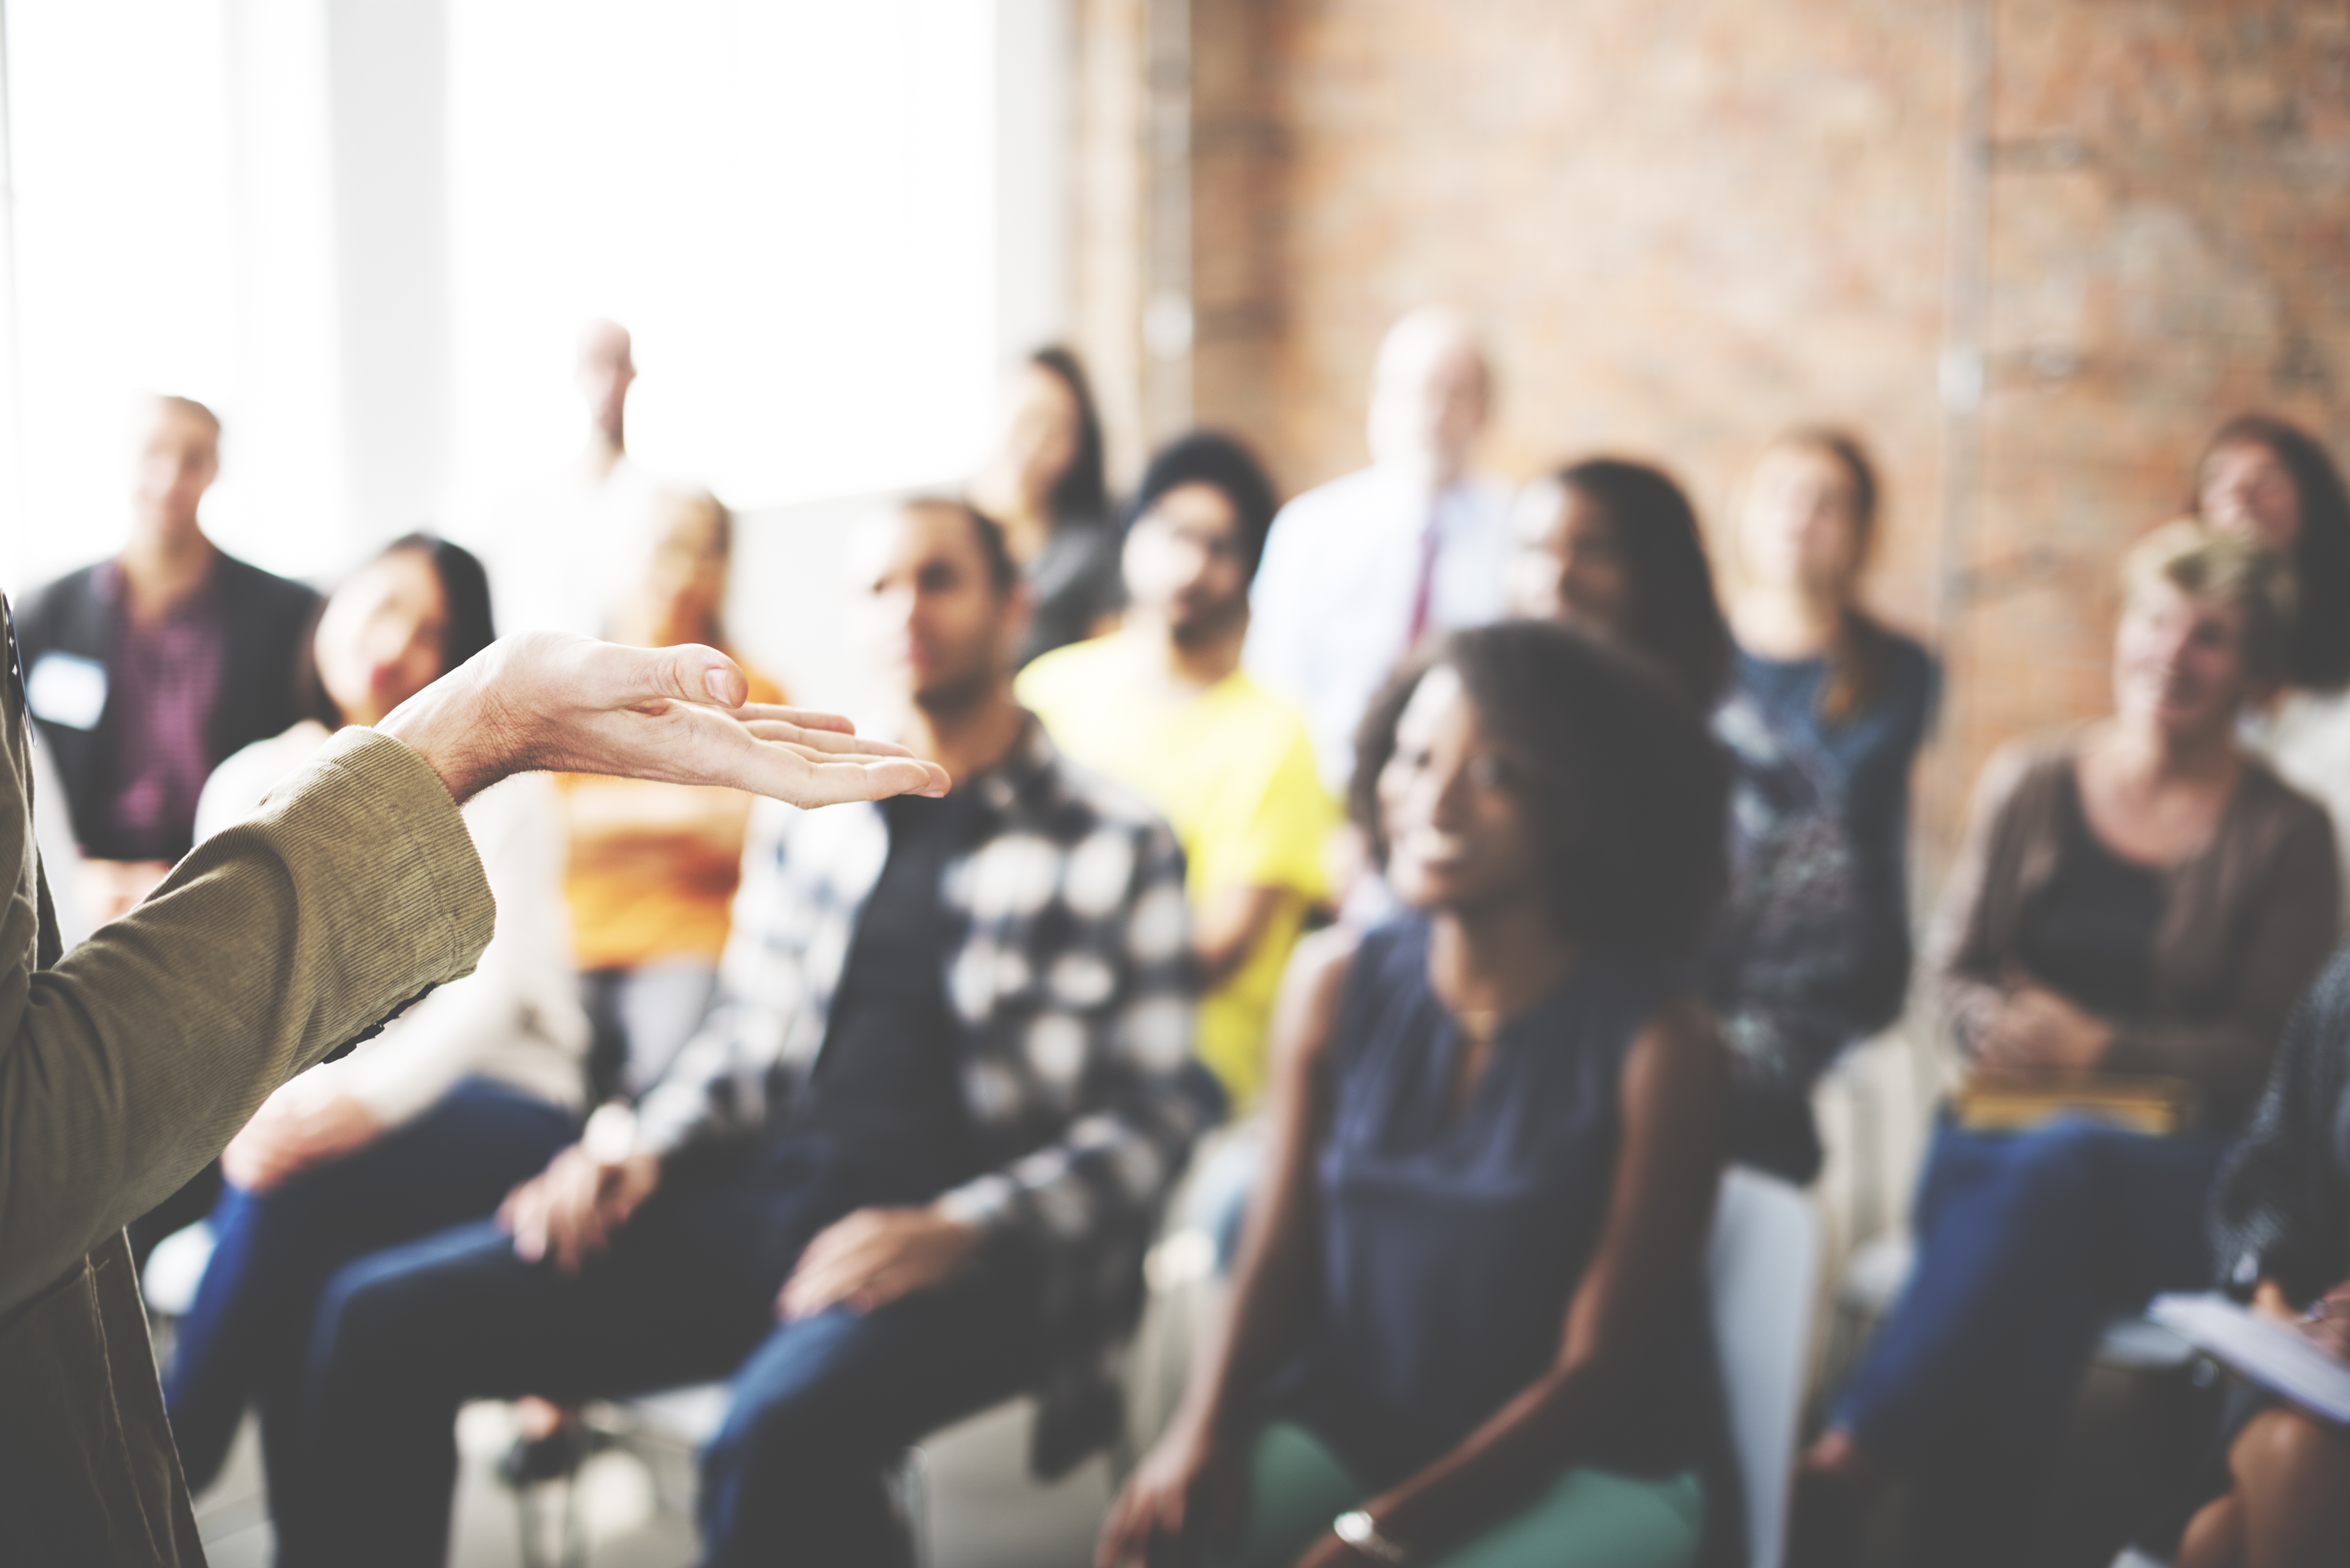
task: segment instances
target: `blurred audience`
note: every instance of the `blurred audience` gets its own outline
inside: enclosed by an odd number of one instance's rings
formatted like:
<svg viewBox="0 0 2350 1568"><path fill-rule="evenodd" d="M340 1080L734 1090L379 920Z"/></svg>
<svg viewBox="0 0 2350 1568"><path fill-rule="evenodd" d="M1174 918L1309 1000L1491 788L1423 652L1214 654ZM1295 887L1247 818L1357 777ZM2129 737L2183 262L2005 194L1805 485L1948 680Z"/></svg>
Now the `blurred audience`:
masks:
<svg viewBox="0 0 2350 1568"><path fill-rule="evenodd" d="M1902 1006L1912 959L1906 870L1910 776L1934 708L1939 673L1924 647L1882 624L1862 603L1862 581L1877 537L1880 489L1874 468L1856 439L1839 431L1814 428L1785 433L1763 452L1749 475L1736 535L1741 574L1731 608L1737 639L1736 687L1785 734L1802 737L1831 767L1847 821L1868 916L1864 931L1884 949L1869 954L1857 973L1857 1016L1866 1031L1887 1023Z"/></svg>
<svg viewBox="0 0 2350 1568"><path fill-rule="evenodd" d="M2283 421L2249 414L2230 421L2213 437L2198 469L2198 510L2213 527L2246 535L2293 562L2302 604L2291 644L2288 684L2279 700L2249 716L2248 742L2290 783L2327 805L2334 818L2346 880L2350 880L2350 494L2334 461L2314 439Z"/></svg>
<svg viewBox="0 0 2350 1568"><path fill-rule="evenodd" d="M1811 741L1811 731L1732 685L1732 646L1693 508L1673 480L1648 465L1600 458L1577 463L1528 487L1514 508L1519 549L1511 567L1512 608L1523 616L1558 618L1601 640L1647 657L1711 722L1733 763L1727 830L1731 889L1700 957L1703 990L1731 1054L1730 1157L1804 1184L1816 1177L1824 1156L1810 1103L1814 1082L1847 1044L1888 1021L1906 985L1906 950L1873 935L1872 923L1905 921L1901 907L1871 901L1856 869L1837 771Z"/></svg>
<svg viewBox="0 0 2350 1568"><path fill-rule="evenodd" d="M1736 1509L1713 1467L1723 1439L1700 1273L1721 1158L1728 1076L1713 1028L1675 983L1721 883L1722 770L1695 713L1647 672L1559 627L1515 623L1454 634L1408 664L1367 717L1352 804L1407 912L1367 934L1338 928L1302 945L1282 1003L1267 1167L1253 1203L1232 1296L1204 1334L1180 1412L1112 1508L1099 1561L1327 1566L1361 1563L1687 1564Z"/></svg>
<svg viewBox="0 0 2350 1568"><path fill-rule="evenodd" d="M1510 539L1507 489L1470 471L1475 446L1490 418L1492 390L1489 358L1467 318L1447 308L1415 310L1393 326L1378 351L1367 425L1372 465L1302 494L1283 509L1272 531L1252 595L1253 616L1244 654L1246 667L1266 688L1304 706L1326 783L1334 795L1343 794L1351 774L1355 732L1369 699L1397 664L1426 634L1489 622L1502 615Z"/></svg>
<svg viewBox="0 0 2350 1568"><path fill-rule="evenodd" d="M1135 788L1168 816L1184 850L1202 997L1198 1012L1198 1052L1239 1108L1253 1106L1263 1080L1264 1045L1274 996L1305 912L1325 896L1322 845L1336 819L1335 806L1322 786L1302 715L1239 669L1249 618L1248 591L1277 502L1270 481L1252 455L1231 437L1200 431L1170 444L1151 462L1131 505L1123 558L1128 608L1120 632L1045 655L1023 672L1015 691L1069 756Z"/></svg>
<svg viewBox="0 0 2350 1568"><path fill-rule="evenodd" d="M2128 556L2111 720L2004 750L1985 771L1965 846L1950 877L1929 957L1939 1016L1973 1071L2043 1085L2049 1114L2028 1131L1970 1124L1948 1109L1939 1121L1915 1204L1916 1271L1804 1464L1798 1524L1799 1561L1837 1561L1863 1503L1889 1478L1910 1481L1909 1532L1918 1562L2011 1561L2049 1473L2074 1387L2104 1322L2165 1289L2195 1289L2212 1276L2202 1208L2224 1149L2260 1091L2287 1013L2323 961L2340 915L2337 864L2326 814L2241 750L2239 723L2288 676L2293 588L2285 564L2251 544L2189 523L2159 529ZM2149 1091L2181 1085L2197 1114L2164 1137L2070 1111L2117 1078Z"/></svg>
<svg viewBox="0 0 2350 1568"><path fill-rule="evenodd" d="M1024 589L997 526L957 502L914 502L873 523L850 547L877 650L907 700L904 741L953 776L949 796L808 813L755 806L719 1005L633 1121L563 1152L487 1221L362 1260L329 1284L314 1339L314 1485L280 1528L281 1563L438 1563L447 1548L455 1413L467 1398L534 1393L561 1401L731 1376L733 1403L702 1459L701 1521L706 1563L889 1563L906 1560L884 1470L920 1434L1026 1387L1045 1390L1037 1463L1051 1471L1109 1436L1118 1416L1105 1366L1140 1300L1140 1260L1160 1203L1218 1096L1191 1055L1192 982L1180 852L1162 822L1063 762L1010 692L1014 657L1024 632Z"/></svg>
<svg viewBox="0 0 2350 1568"><path fill-rule="evenodd" d="M143 402L133 434L130 535L115 557L72 573L31 595L16 612L29 709L62 785L82 859L77 887L58 890L79 902L82 919L99 925L138 904L192 844L198 798L213 768L238 748L282 731L297 717L296 665L319 600L315 592L229 556L206 538L198 510L220 467L221 422L207 407L190 399L162 396Z"/></svg>
<svg viewBox="0 0 2350 1568"><path fill-rule="evenodd" d="M2251 1293L2254 1308L2297 1328L2338 1359L2350 1362L2350 949L2344 949L2289 1023L2266 1093L2219 1179L2214 1213L2219 1262L2235 1286ZM2218 1495L2192 1521L2177 1559L2178 1568L2284 1568L2350 1562L2350 1432L2246 1384L2231 1393L2221 1447L2226 1467Z"/></svg>
<svg viewBox="0 0 2350 1568"><path fill-rule="evenodd" d="M337 1269L361 1255L490 1213L514 1183L534 1173L573 1136L580 1103L587 1025L573 995L560 889L562 844L548 775L525 774L472 798L463 814L497 904L496 931L471 976L428 994L350 1055L297 1076L273 1093L221 1156L229 1187L211 1216L216 1244L190 1310L181 1321L165 1397L189 1483L201 1490L218 1473L249 1401L259 1407L269 1493L281 1508L300 1492L306 1351L319 1292ZM478 561L458 546L420 534L400 538L333 592L313 638L313 716L230 757L206 784L197 823L206 836L244 817L345 724L370 724L493 640L489 587Z"/></svg>
<svg viewBox="0 0 2350 1568"><path fill-rule="evenodd" d="M1123 600L1118 548L1107 485L1104 433L1087 377L1076 355L1065 348L1050 347L1033 353L1005 381L997 443L969 486L973 504L1003 527L1008 547L1025 578L1031 605L1029 629L1017 655L1022 666L1046 651L1103 634L1113 627Z"/></svg>
<svg viewBox="0 0 2350 1568"><path fill-rule="evenodd" d="M589 1078L596 1099L639 1095L660 1077L711 1006L729 927L729 906L738 885L751 798L742 793L641 780L567 775L559 780L570 840L566 889L582 992L593 1032ZM709 493L664 491L652 503L650 545L610 617L610 640L650 649L695 642L734 655L723 625L732 547L732 518ZM754 702L782 702L782 691L746 666Z"/></svg>
<svg viewBox="0 0 2350 1568"><path fill-rule="evenodd" d="M463 535L488 566L495 588L498 622L508 633L554 628L604 638L610 611L630 587L628 575L645 555L657 487L626 449L626 406L637 375L631 335L617 322L600 319L588 323L579 337L572 380L588 416L584 445L571 462L473 519Z"/></svg>

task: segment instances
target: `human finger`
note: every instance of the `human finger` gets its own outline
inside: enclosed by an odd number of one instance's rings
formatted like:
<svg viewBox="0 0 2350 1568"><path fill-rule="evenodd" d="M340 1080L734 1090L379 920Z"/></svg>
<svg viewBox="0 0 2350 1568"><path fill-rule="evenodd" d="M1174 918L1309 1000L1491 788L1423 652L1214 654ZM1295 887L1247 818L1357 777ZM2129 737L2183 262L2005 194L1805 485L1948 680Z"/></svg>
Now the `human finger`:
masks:
<svg viewBox="0 0 2350 1568"><path fill-rule="evenodd" d="M791 719L759 714L747 711L728 714L758 740L799 744L813 752L900 759L914 755L908 748L892 742L856 734L843 719L839 729L814 727Z"/></svg>
<svg viewBox="0 0 2350 1568"><path fill-rule="evenodd" d="M784 704L747 702L729 710L731 715L746 723L777 722L790 724L800 728L846 735L856 735L855 724L844 715ZM902 752L893 743L868 738L865 746Z"/></svg>

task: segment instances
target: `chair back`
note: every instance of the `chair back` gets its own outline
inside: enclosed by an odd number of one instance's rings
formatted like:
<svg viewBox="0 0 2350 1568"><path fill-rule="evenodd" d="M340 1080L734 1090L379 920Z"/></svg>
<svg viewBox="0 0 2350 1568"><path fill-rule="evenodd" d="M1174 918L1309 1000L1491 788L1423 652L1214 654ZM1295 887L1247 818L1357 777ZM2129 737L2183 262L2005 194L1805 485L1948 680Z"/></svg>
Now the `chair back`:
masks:
<svg viewBox="0 0 2350 1568"><path fill-rule="evenodd" d="M1819 1256L1818 1223L1807 1195L1788 1181L1742 1167L1731 1167L1722 1179L1708 1254L1708 1288L1715 1347L1722 1376L1731 1438L1744 1495L1749 1568L1779 1568L1783 1559L1788 1501L1795 1457Z"/></svg>

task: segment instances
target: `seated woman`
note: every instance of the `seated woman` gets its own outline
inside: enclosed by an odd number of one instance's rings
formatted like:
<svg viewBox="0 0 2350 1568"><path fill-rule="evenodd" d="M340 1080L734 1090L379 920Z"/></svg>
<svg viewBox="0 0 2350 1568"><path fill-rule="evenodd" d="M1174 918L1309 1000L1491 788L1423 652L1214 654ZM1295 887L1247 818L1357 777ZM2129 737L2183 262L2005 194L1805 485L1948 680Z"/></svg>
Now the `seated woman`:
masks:
<svg viewBox="0 0 2350 1568"><path fill-rule="evenodd" d="M1872 910L1888 912L1866 925L1870 939L1884 949L1864 965L1866 974L1888 988L1865 998L1874 1028L1892 1020L1904 1003L1911 954L1906 870L1910 774L1931 720L1939 673L1927 649L1887 625L1865 604L1865 578L1878 535L1881 487L1860 441L1838 429L1814 427L1785 431L1762 452L1748 478L1734 534L1738 566L1731 609L1738 640L1734 682L1739 692L1785 733L1804 737L1827 763L1837 786L1864 898Z"/></svg>
<svg viewBox="0 0 2350 1568"><path fill-rule="evenodd" d="M1576 463L1527 487L1513 513L1518 539L1509 585L1515 614L1554 618L1651 659L1711 721L1732 762L1730 897L1702 951L1703 989L1731 1054L1731 1158L1804 1184L1816 1177L1824 1157L1810 1103L1814 1082L1848 1044L1889 1022L1907 986L1907 915L1895 883L1864 881L1845 815L1837 771L1804 732L1731 684L1733 647L1692 507L1670 477L1642 464L1602 458ZM1897 942L1875 934L1889 925L1905 933Z"/></svg>
<svg viewBox="0 0 2350 1568"><path fill-rule="evenodd" d="M1720 1161L1728 1071L1710 1022L1674 980L1721 886L1722 766L1694 713L1647 672L1565 628L1522 621L1454 634L1406 665L1364 722L1352 806L1408 912L1366 934L1333 929L1300 945L1277 1016L1266 1165L1251 1207L1229 1309L1207 1327L1180 1411L1112 1509L1098 1552L1103 1563L1337 1564L1373 1561L1466 1565L1685 1565L1728 1512L1708 1483L1721 1431L1700 1271Z"/></svg>
<svg viewBox="0 0 2350 1568"><path fill-rule="evenodd" d="M2199 465L2196 504L2202 518L2216 530L2244 535L2293 562L2302 607L2289 649L2289 673L2284 691L2247 722L2247 741L2287 782L2329 806L2350 879L2350 490L2323 444L2295 426L2266 415L2247 415L2231 420L2214 435Z"/></svg>
<svg viewBox="0 0 2350 1568"><path fill-rule="evenodd" d="M1866 1500L1889 1477L1910 1480L1909 1529L1927 1562L2012 1561L2102 1324L2166 1289L2196 1288L2210 1277L2202 1208L2223 1151L2260 1090L2286 1015L2330 947L2338 915L2337 865L2327 815L2241 749L2241 714L2283 677L2293 604L2289 568L2249 542L2177 523L2143 540L2127 556L2110 720L2002 753L1986 769L1966 845L1953 872L1929 951L1937 1004L1958 1049L1977 1069L2034 1076L2048 1088L2049 1118L2033 1131L1972 1130L1947 1113L1938 1126L1915 1203L1916 1272L1804 1464L1797 1501L1798 1542L1822 1562L1840 1556ZM2199 1094L2200 1118L2161 1137L2064 1111L2064 1074L2168 1078Z"/></svg>
<svg viewBox="0 0 2350 1568"><path fill-rule="evenodd" d="M2253 1288L2255 1307L2296 1325L2336 1357L2350 1361L2350 949L2344 949L2293 1017L2260 1107L2220 1177L2215 1207L2215 1241L2222 1268L2236 1282ZM2350 1562L2350 1431L2246 1386L2231 1398L2225 1446L2229 1487L2191 1522L2176 1560L2178 1568L2282 1568Z"/></svg>
<svg viewBox="0 0 2350 1568"><path fill-rule="evenodd" d="M751 797L742 792L631 779L566 775L559 780L570 844L565 886L582 994L591 1026L590 1084L595 1098L635 1097L658 1079L703 1019L714 994L744 846ZM653 501L651 552L608 618L612 641L651 649L695 642L733 653L723 624L732 550L732 518L708 492L665 492ZM746 666L753 702L782 702L781 690Z"/></svg>
<svg viewBox="0 0 2350 1568"><path fill-rule="evenodd" d="M1004 379L996 442L968 486L974 505L999 523L1028 587L1032 606L1030 627L1016 658L1023 667L1043 653L1113 630L1125 600L1118 539L1106 481L1104 431L1087 375L1073 351L1052 346L1028 355Z"/></svg>
<svg viewBox="0 0 2350 1568"><path fill-rule="evenodd" d="M497 904L496 933L472 976L432 992L348 1056L292 1079L266 1100L221 1158L228 1187L211 1217L217 1243L179 1337L164 1394L188 1481L199 1490L215 1477L249 1401L258 1405L271 1492L296 1484L303 1366L316 1298L336 1269L363 1254L493 1212L510 1188L539 1170L575 1135L588 1029L577 1001L560 895L561 822L547 775L522 775L473 798L463 811ZM199 836L237 821L344 724L369 724L493 641L488 582L478 561L459 546L417 534L395 542L328 598L314 637L316 717L233 755L213 773L199 805Z"/></svg>

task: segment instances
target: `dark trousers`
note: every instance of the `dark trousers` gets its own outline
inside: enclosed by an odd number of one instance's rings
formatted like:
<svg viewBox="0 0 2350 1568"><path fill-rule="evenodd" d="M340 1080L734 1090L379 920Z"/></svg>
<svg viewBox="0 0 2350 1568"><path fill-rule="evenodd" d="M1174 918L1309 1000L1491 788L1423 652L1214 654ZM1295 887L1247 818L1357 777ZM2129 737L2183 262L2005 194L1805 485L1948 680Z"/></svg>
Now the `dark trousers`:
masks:
<svg viewBox="0 0 2350 1568"><path fill-rule="evenodd" d="M706 1184L672 1180L616 1236L610 1251L567 1278L549 1263L524 1263L493 1224L470 1225L359 1262L338 1275L322 1304L312 1355L313 1493L293 1520L280 1510L280 1563L427 1564L444 1560L456 1460L452 1420L463 1400L536 1394L567 1403L731 1376L733 1397L723 1427L702 1456L699 1517L710 1563L888 1564L903 1561L907 1546L889 1506L884 1478L896 1455L922 1434L1033 1385L1047 1351L1034 1272L995 1261L938 1291L910 1296L865 1315L840 1310L779 1324L775 1298L800 1250L827 1222L865 1203L915 1200L848 1169L825 1151L785 1146L752 1170Z"/></svg>
<svg viewBox="0 0 2350 1568"><path fill-rule="evenodd" d="M273 1499L296 1491L304 1360L319 1294L337 1270L363 1255L490 1213L515 1185L538 1172L574 1133L570 1113L493 1079L465 1079L426 1112L343 1158L298 1173L264 1195L227 1188L212 1213L216 1246L190 1311L178 1326L175 1356L164 1391L173 1433L191 1487L201 1489L215 1478L249 1401L260 1407L265 1469Z"/></svg>
<svg viewBox="0 0 2350 1568"><path fill-rule="evenodd" d="M1966 1132L1946 1120L1938 1127L1915 1209L1918 1263L1891 1319L1873 1343L1843 1401L1839 1418L1868 1452L1913 1482L1913 1530L1963 1556L2010 1552L2029 1525L2040 1487L2062 1442L2075 1390L2107 1318L2140 1309L2157 1291L2203 1287L2211 1280L2203 1206L2227 1141L2214 1133L2153 1138L2074 1118L2026 1134Z"/></svg>

